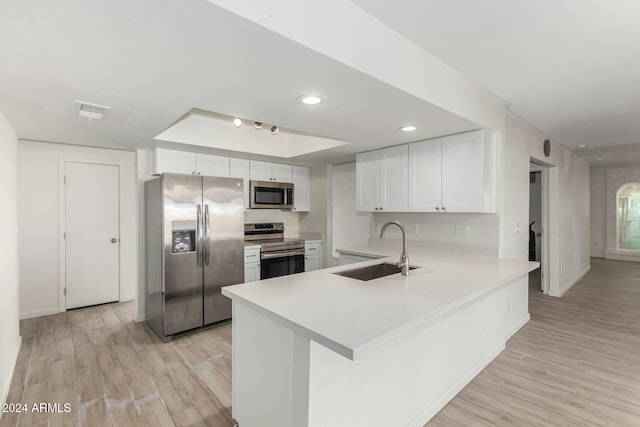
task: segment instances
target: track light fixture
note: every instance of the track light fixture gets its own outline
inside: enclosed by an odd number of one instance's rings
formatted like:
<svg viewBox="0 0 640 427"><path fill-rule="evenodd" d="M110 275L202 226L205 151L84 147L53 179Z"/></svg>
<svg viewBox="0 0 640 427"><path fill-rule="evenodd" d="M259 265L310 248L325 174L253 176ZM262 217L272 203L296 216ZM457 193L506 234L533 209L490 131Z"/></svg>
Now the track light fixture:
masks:
<svg viewBox="0 0 640 427"><path fill-rule="evenodd" d="M275 135L278 133L279 129L278 127L274 125L274 126L271 127L271 132L274 136Z"/></svg>
<svg viewBox="0 0 640 427"><path fill-rule="evenodd" d="M262 124L263 123L255 121L257 122L254 122L254 128L258 130L262 129Z"/></svg>

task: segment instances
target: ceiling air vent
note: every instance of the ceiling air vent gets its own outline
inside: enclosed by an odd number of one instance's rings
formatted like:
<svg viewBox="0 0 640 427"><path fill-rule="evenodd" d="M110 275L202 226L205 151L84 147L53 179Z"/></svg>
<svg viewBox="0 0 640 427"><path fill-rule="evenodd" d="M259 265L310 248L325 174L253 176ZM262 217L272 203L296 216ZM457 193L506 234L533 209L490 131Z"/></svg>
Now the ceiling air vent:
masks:
<svg viewBox="0 0 640 427"><path fill-rule="evenodd" d="M94 104L82 101L76 101L76 108L80 117L88 118L89 120L98 119L98 120L102 118L106 111L111 109L111 107Z"/></svg>

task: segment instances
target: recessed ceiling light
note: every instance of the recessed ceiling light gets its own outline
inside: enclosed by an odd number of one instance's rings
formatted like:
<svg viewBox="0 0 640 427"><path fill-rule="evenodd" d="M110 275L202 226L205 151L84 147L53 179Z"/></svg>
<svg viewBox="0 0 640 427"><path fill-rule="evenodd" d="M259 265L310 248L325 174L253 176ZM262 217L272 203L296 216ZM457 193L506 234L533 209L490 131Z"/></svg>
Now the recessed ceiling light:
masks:
<svg viewBox="0 0 640 427"><path fill-rule="evenodd" d="M409 125L401 128L402 131L405 132L411 132L416 130L417 128L415 126Z"/></svg>
<svg viewBox="0 0 640 427"><path fill-rule="evenodd" d="M297 98L298 102L299 102L306 105L316 105L322 102L322 99L316 96L315 96L302 95Z"/></svg>
<svg viewBox="0 0 640 427"><path fill-rule="evenodd" d="M279 132L279 128L275 125L271 127L271 132L274 136L275 135Z"/></svg>
<svg viewBox="0 0 640 427"><path fill-rule="evenodd" d="M585 144L581 144L577 145L577 148L581 150L582 150L587 148L587 145Z"/></svg>
<svg viewBox="0 0 640 427"><path fill-rule="evenodd" d="M242 120L239 118L235 118L233 121L234 126L238 128L240 128L243 124Z"/></svg>

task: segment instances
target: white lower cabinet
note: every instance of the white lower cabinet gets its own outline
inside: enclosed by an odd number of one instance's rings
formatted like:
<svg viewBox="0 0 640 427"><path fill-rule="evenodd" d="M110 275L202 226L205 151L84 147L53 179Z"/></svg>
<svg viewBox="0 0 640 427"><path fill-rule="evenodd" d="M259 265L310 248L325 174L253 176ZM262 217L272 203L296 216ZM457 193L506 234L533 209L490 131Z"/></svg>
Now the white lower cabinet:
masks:
<svg viewBox="0 0 640 427"><path fill-rule="evenodd" d="M312 271L323 268L323 256L322 252L323 247L323 243L305 243L305 272Z"/></svg>
<svg viewBox="0 0 640 427"><path fill-rule="evenodd" d="M261 280L260 265L260 249L258 248L256 249L244 249L244 282L246 283Z"/></svg>

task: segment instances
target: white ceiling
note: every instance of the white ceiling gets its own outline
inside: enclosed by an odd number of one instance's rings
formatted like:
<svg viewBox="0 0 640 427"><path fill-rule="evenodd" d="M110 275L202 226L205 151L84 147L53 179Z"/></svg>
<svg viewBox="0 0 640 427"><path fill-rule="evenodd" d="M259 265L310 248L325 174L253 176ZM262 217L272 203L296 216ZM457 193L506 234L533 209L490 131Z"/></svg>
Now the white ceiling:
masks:
<svg viewBox="0 0 640 427"><path fill-rule="evenodd" d="M21 138L65 143L131 149L159 146L177 147L152 138L193 108L269 123L306 133L352 142L348 145L290 159L297 164L349 161L358 151L477 128L476 124L452 114L265 29L204 0L56 0L3 0L0 4L0 109L14 126ZM604 147L640 143L640 25L640 3L630 0L513 1L505 0L405 0L399 3L382 0L356 0L352 1L418 45L507 101L509 109L571 149L582 142L590 146L579 155ZM113 107L101 122L76 117L74 99ZM295 102L299 95L309 93L323 94L327 102L310 108ZM420 126L416 134L403 134L397 129L408 122ZM627 151L622 160L635 157Z"/></svg>
<svg viewBox="0 0 640 427"><path fill-rule="evenodd" d="M577 150L577 144L587 144L588 148L577 153L589 159L600 157L611 166L640 166L640 10L640 2L633 0L604 1L600 0L524 1L502 0L404 0L400 2L381 0L351 0L356 4L421 47L506 101L509 109L571 150ZM626 147L607 152L606 147Z"/></svg>

